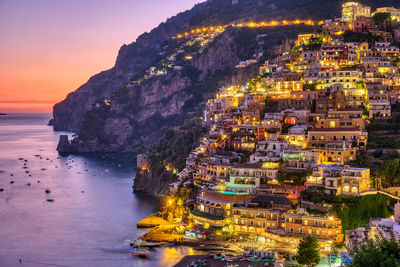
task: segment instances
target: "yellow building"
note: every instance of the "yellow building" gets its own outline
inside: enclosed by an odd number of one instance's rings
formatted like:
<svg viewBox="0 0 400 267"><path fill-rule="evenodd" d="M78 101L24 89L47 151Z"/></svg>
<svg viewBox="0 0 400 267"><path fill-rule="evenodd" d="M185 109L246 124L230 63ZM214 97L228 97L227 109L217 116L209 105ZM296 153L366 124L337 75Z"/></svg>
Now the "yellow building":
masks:
<svg viewBox="0 0 400 267"><path fill-rule="evenodd" d="M339 243L343 241L344 236L342 232L342 224L340 219L335 217L319 216L305 214L295 213L289 213L289 212L285 214L285 232L289 234L301 235L312 235L322 239L327 239L332 240Z"/></svg>
<svg viewBox="0 0 400 267"><path fill-rule="evenodd" d="M344 144L336 143L331 143L333 144L328 144L324 147L321 147L315 150L320 153L320 156L322 163L327 164L345 164L350 161L354 160L356 158L356 154L357 148L351 146L351 143L342 143Z"/></svg>
<svg viewBox="0 0 400 267"><path fill-rule="evenodd" d="M339 119L339 124L335 123L334 127L330 127L333 125L329 125L330 128L341 127L348 127L364 129L365 127L365 123L363 118L362 117L362 109L360 108L342 108L344 109L330 110L329 109L328 114L327 118L330 119Z"/></svg>
<svg viewBox="0 0 400 267"><path fill-rule="evenodd" d="M348 2L342 5L342 20L348 22L354 22L358 16L362 16L369 17L371 16L371 7L363 5L359 3L355 2Z"/></svg>
<svg viewBox="0 0 400 267"><path fill-rule="evenodd" d="M366 146L367 142L368 133L356 128L314 128L308 131L308 142L309 146L315 147L319 147L327 145L329 143L339 143L348 142L355 143L356 146Z"/></svg>
<svg viewBox="0 0 400 267"><path fill-rule="evenodd" d="M323 170L324 184L327 193L334 193L337 195L345 194L343 195L358 195L369 190L370 178L370 169L364 168L359 168L351 167L340 165L327 165L327 167Z"/></svg>

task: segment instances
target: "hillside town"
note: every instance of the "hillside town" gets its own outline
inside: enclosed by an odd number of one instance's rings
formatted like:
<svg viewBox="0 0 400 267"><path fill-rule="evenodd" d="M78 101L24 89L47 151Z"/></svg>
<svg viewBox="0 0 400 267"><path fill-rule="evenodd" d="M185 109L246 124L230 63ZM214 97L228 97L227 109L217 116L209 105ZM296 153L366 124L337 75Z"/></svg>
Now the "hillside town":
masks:
<svg viewBox="0 0 400 267"><path fill-rule="evenodd" d="M398 192L400 188L379 176L373 164L362 164L366 157L380 162L385 155L396 157L397 149L381 146L379 142L385 138L385 133L378 132L399 119L400 73L400 27L395 27L400 21L400 9L385 6L372 11L370 7L354 2L348 2L342 5L342 17L324 20L320 29L316 32L299 34L290 49L277 57L264 62L259 70L259 74L245 85L222 88L216 97L207 101L202 119L209 132L200 140L199 146L190 153L176 183L171 184L167 205L169 210L182 207L182 211L166 219L185 225L183 235L192 238L198 233L205 233L211 240L251 240L254 249L295 252L302 237L310 235L318 238L320 251L325 254L340 253L343 257L331 257L331 264L338 266L350 258L354 249L373 237L400 239L400 208ZM341 203L368 197L386 197L390 203L384 206L392 212L384 218L368 218L365 224L353 229L349 218L338 212ZM138 167L146 172L149 164L147 154L138 155ZM180 198L190 188L196 192L195 198ZM246 68L252 61L239 63L237 68ZM167 169L178 174L176 167L167 164ZM195 30L178 36L184 38L196 32Z"/></svg>

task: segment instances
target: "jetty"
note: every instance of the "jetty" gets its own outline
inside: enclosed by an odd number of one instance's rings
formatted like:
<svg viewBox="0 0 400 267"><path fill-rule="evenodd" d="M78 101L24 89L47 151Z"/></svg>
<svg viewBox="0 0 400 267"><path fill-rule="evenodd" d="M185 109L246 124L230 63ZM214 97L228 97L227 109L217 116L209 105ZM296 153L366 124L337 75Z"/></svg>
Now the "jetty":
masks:
<svg viewBox="0 0 400 267"><path fill-rule="evenodd" d="M162 225L170 224L169 222L161 217L152 214L143 219L137 223L137 228L153 228Z"/></svg>

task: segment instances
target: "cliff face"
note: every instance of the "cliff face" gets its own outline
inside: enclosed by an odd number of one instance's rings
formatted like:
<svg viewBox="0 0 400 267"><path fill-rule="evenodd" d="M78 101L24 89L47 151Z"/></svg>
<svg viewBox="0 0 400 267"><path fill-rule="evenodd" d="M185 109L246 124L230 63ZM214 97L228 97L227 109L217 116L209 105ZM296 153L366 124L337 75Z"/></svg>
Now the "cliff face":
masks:
<svg viewBox="0 0 400 267"><path fill-rule="evenodd" d="M113 68L99 73L90 78L87 83L81 86L75 91L69 94L66 99L57 104L53 107L54 129L57 130L78 131L84 118L86 113L97 100L106 96L116 90L122 85L127 82L133 77L147 68L155 60L160 49L160 45L166 40L177 34L187 27L190 16L189 12L183 12L161 24L149 33L144 33L134 42L128 45L123 45L119 50L115 65Z"/></svg>
<svg viewBox="0 0 400 267"><path fill-rule="evenodd" d="M169 191L170 184L177 181L177 178L171 173L165 172L161 175L157 173L157 174L151 171L148 172L147 171L143 172L137 172L135 178L133 188L134 192L135 191L143 192L151 195L158 196L163 195Z"/></svg>

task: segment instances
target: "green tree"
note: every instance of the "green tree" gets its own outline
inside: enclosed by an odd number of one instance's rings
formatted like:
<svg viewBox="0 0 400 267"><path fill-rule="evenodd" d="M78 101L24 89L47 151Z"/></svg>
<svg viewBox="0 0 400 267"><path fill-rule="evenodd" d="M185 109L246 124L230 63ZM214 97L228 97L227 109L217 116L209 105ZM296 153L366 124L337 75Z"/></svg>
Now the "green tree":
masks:
<svg viewBox="0 0 400 267"><path fill-rule="evenodd" d="M400 161L397 159L390 159L392 160L387 160L383 162L381 167L379 171L378 172L384 179L384 183L387 184L392 185L396 185L400 183L400 178L399 180L400 174Z"/></svg>
<svg viewBox="0 0 400 267"><path fill-rule="evenodd" d="M394 266L400 266L400 243L392 238L390 239L378 238L368 240L367 243L361 246L354 249L353 262L352 266L357 267L362 267L367 266L371 267Z"/></svg>
<svg viewBox="0 0 400 267"><path fill-rule="evenodd" d="M391 26L391 17L390 13L382 12L379 12L375 13L373 17L372 17L374 21L378 26L381 30L390 30Z"/></svg>
<svg viewBox="0 0 400 267"><path fill-rule="evenodd" d="M302 44L302 49L305 51L315 51L320 49L322 45L323 41L321 37L311 37L307 42Z"/></svg>
<svg viewBox="0 0 400 267"><path fill-rule="evenodd" d="M318 264L320 261L320 255L319 250L318 239L315 237L309 235L307 236L302 238L298 246L297 259L297 261L301 264L307 265L308 266L312 266Z"/></svg>

